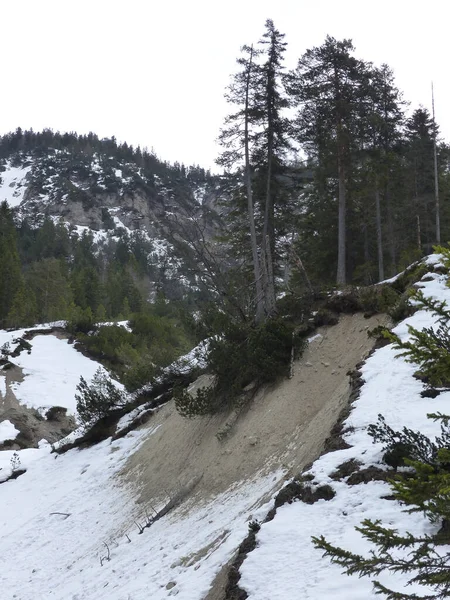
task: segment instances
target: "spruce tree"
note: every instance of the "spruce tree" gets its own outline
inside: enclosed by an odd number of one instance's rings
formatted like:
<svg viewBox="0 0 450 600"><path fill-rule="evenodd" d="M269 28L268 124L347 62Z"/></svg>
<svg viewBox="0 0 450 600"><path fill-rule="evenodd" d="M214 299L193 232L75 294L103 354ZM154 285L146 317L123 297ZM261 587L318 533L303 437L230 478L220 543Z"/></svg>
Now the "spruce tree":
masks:
<svg viewBox="0 0 450 600"><path fill-rule="evenodd" d="M258 323L275 312L275 269L278 229L277 221L283 213L283 195L280 191L280 179L285 167L286 154L290 146L288 131L289 123L283 112L289 103L284 87L283 55L285 51L284 35L275 28L273 21L267 20L265 31L257 49L249 46L243 46L243 56L238 60L241 70L234 76L227 95L228 101L238 107L236 112L227 117L219 139L224 149L218 162L228 168L238 168L237 180L246 196L246 234L233 236L241 242L249 243L253 265L256 317ZM233 207L234 215L242 215L243 203L239 204L242 194L233 190L237 201Z"/></svg>
<svg viewBox="0 0 450 600"><path fill-rule="evenodd" d="M333 180L337 182L336 189L330 190L334 196L338 198L337 223L337 284L345 284L347 279L347 221L349 186L352 164L352 155L355 149L359 147L357 134L359 129L367 91L363 84L365 65L353 56L354 48L350 40L338 41L328 35L323 45L309 49L299 61L296 70L290 74L290 88L294 100L300 107L296 121L297 138L311 158L313 158L318 168L316 173L322 177L318 185L326 189Z"/></svg>
<svg viewBox="0 0 450 600"><path fill-rule="evenodd" d="M22 284L22 279L21 268L17 245L17 237L11 211L8 207L7 203L3 202L0 206L0 283L0 326L5 326L7 318L13 304L16 295Z"/></svg>
<svg viewBox="0 0 450 600"><path fill-rule="evenodd" d="M237 167L243 171L243 175L247 204L247 212L253 268L253 281L255 292L255 319L258 324L264 319L266 305L261 276L261 267L255 220L254 193L254 167L250 160L257 134L253 129L258 122L259 112L256 102L257 98L256 94L257 82L260 76L260 69L255 60L259 52L251 46L243 46L242 55L237 61L242 69L233 76L233 80L228 89L226 96L228 102L238 107L237 112L227 116L225 120L225 126L222 130L219 139L223 151L217 162L228 169Z"/></svg>

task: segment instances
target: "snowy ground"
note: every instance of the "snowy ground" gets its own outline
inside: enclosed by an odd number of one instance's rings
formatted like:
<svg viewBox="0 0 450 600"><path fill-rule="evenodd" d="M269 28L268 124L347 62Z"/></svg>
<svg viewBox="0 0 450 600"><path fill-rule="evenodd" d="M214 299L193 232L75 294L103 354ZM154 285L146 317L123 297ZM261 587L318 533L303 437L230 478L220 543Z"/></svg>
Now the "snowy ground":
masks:
<svg viewBox="0 0 450 600"><path fill-rule="evenodd" d="M418 514L408 515L397 502L381 498L390 492L389 484L381 482L371 482L354 486L332 480L329 476L340 464L355 457L366 466L375 465L382 467L382 444L373 444L367 433L367 425L376 423L379 413L384 415L388 424L397 431L404 426L421 431L432 438L440 434L440 425L426 418L427 413L436 412L449 413L450 392L443 393L433 400L419 396L424 384L412 377L417 367L396 356L397 352L390 345L376 351L367 361L362 370L365 383L347 423L355 429L344 436L352 448L327 454L315 462L310 472L315 475L315 483L331 485L337 495L330 501L322 500L312 505L297 502L280 508L274 520L263 525L257 536L257 548L247 558L241 568L242 577L239 584L254 600L282 600L300 597L306 600L322 600L326 598L357 600L375 597L370 579L343 575L339 566L333 564L312 546L311 536L325 536L329 542L360 554L367 554L371 547L354 528L364 519L381 520L385 526L417 534L436 532L440 528ZM429 312L421 310L397 326L393 331L403 339L408 337L407 324L419 329L435 324L435 320ZM433 281L423 283L425 295L445 300L450 304L450 293L443 276L433 275ZM398 591L405 591L406 578L401 575L382 574L378 579L384 584ZM408 586L408 593L424 593L424 588ZM438 256L428 260L436 262Z"/></svg>
<svg viewBox="0 0 450 600"><path fill-rule="evenodd" d="M177 595L181 600L202 600L220 567L227 562L247 532L249 519L263 519L270 506L259 507L259 500L281 474L259 475L230 489L212 501L180 506L140 535L134 520L143 525L147 514L162 507L137 505L137 491L122 478L121 472L129 457L138 450L148 436L157 433L151 425L114 442L109 439L89 449L73 450L59 456L50 453L50 446L43 442L38 449L18 451L20 465L28 470L15 480L0 484L0 558L0 598L7 600L161 600ZM353 448L324 455L311 467L317 482L330 484L337 492L334 500L308 505L299 502L280 508L274 520L262 526L257 538L259 546L244 560L241 583L253 600L320 599L359 600L373 597L369 580L341 576L339 568L330 564L311 544L311 536L324 534L330 541L360 552L368 550L354 528L364 518L379 518L395 527L413 532L432 531L433 527L419 516L406 515L397 503L380 499L390 488L379 481L352 487L330 479L329 474L344 461L355 456L366 465L379 463L382 447L373 444L366 432L367 425L376 421L378 413L383 413L391 427L410 426L431 435L439 433L439 426L426 419L426 413L432 411L448 412L449 392L433 400L420 398L422 384L412 377L415 367L395 357L395 351L389 346L377 351L367 362L363 369L365 384L348 422L355 428L346 438ZM58 360L76 365L75 350L62 341L41 343L40 336L31 341L36 352L19 356L29 381L46 392L48 405L61 404L63 379L69 386L70 375L60 369ZM436 276L424 286L426 294L450 300L450 292L441 276ZM406 323L423 328L434 321L428 313L421 311L397 327L396 332L403 337L407 335ZM13 452L0 452L0 481L12 471ZM401 589L405 581L399 576L379 578L384 582ZM89 376L86 365L79 363L77 375ZM8 335L3 331L0 342L7 341Z"/></svg>
<svg viewBox="0 0 450 600"><path fill-rule="evenodd" d="M139 535L134 519L144 524L146 518L143 507L136 507L133 490L120 484L118 473L128 457L148 434L148 430L138 433L134 432L112 444L109 440L84 451L73 450L59 457L49 454L49 445L43 445L40 450L18 452L27 471L19 479L0 485L0 515L2 568L0 572L1 598L73 600L160 600L177 594L184 600L200 600L206 593L215 573L228 558L246 534L248 517L254 500L272 483L266 478L256 479L237 489L231 490L213 503L197 506L186 513L186 509L175 511ZM13 454L5 451L5 463ZM253 514L261 517L267 508ZM110 550L110 561L104 559L108 554Z"/></svg>
<svg viewBox="0 0 450 600"><path fill-rule="evenodd" d="M23 199L23 196L27 185L26 178L27 174L31 171L31 167L12 167L9 161L5 166L5 171L0 172L0 202L6 201L10 207L14 207L19 206Z"/></svg>
<svg viewBox="0 0 450 600"><path fill-rule="evenodd" d="M14 440L17 436L19 434L19 430L8 420L0 421L0 444L7 440Z"/></svg>
<svg viewBox="0 0 450 600"><path fill-rule="evenodd" d="M66 340L59 339L52 335L38 335L31 340L32 349L30 354L23 352L13 361L22 368L25 377L23 382L14 384L13 390L17 399L26 406L39 409L46 409L55 405L65 407L73 415L76 411L76 404L75 399L76 387L80 380L80 374L87 380L91 379L98 368L99 364L76 351L73 346Z"/></svg>
<svg viewBox="0 0 450 600"><path fill-rule="evenodd" d="M13 384L12 389L19 402L28 407L45 411L52 406L61 406L67 408L70 414L75 414L76 410L75 392L81 375L89 382L100 365L80 353L66 339L60 339L52 335L36 335L30 342L31 352L22 351L19 356L10 360L22 369L24 380ZM10 350L14 349L16 345L13 341L25 334L25 330L6 331L0 330L0 346L6 343L10 343ZM5 373L0 371L0 394L5 388ZM37 330L46 326L37 326ZM118 387L122 387L119 383L115 382Z"/></svg>

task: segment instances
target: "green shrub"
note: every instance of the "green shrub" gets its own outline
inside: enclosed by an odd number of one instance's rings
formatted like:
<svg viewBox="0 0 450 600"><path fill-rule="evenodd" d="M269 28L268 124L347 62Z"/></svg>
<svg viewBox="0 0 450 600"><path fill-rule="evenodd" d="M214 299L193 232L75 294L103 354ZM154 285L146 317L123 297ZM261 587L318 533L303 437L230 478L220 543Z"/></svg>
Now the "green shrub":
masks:
<svg viewBox="0 0 450 600"><path fill-rule="evenodd" d="M194 395L192 395L185 389L179 387L174 390L174 397L176 409L181 416L190 418L216 413L216 406L214 390L213 388L206 388L198 389Z"/></svg>
<svg viewBox="0 0 450 600"><path fill-rule="evenodd" d="M126 347L132 347L134 342L133 335L123 327L116 325L100 326L93 335L89 335L79 336L80 341L85 345L93 356L103 359L112 364L124 364L123 356L119 356L120 352L123 352Z"/></svg>
<svg viewBox="0 0 450 600"><path fill-rule="evenodd" d="M94 316L90 307L83 309L78 306L73 306L70 310L69 318L66 326L67 330L73 334L82 333L86 334L95 329L95 321Z"/></svg>
<svg viewBox="0 0 450 600"><path fill-rule="evenodd" d="M291 294L287 294L277 302L277 313L279 317L283 317L284 321L289 321L295 323L303 322L308 318L311 313L313 302L312 294L297 295Z"/></svg>
<svg viewBox="0 0 450 600"><path fill-rule="evenodd" d="M394 343L394 347L401 350L399 356L403 356L409 362L419 365L422 378L429 384L437 386L450 385L450 313L445 302L439 302L425 297L420 290L412 296L419 302L419 307L429 309L433 314L438 316L439 327L436 331L431 327L418 330L410 326L407 328L412 338L406 341L401 341L399 337L388 331L384 332L385 337Z"/></svg>
<svg viewBox="0 0 450 600"><path fill-rule="evenodd" d="M155 378L159 374L160 370L152 361L148 354L140 357L137 361L133 362L131 366L126 370L122 378L122 382L129 392L134 392Z"/></svg>
<svg viewBox="0 0 450 600"><path fill-rule="evenodd" d="M373 314L382 313L387 313L399 300L399 294L389 285L376 285L378 286L373 286L359 290L359 295L361 307L364 312Z"/></svg>
<svg viewBox="0 0 450 600"><path fill-rule="evenodd" d="M209 342L208 369L217 379L214 387L198 391L194 396L180 389L175 392L175 401L177 409L183 416L194 416L215 413L222 409L228 408L244 401L263 384L270 383L288 374L293 349L297 356L302 352L306 344L305 338L294 334L294 327L285 323L280 318L271 319L259 326L240 324L224 319L219 321L225 326L222 335L212 337ZM251 384L251 389L244 389Z"/></svg>
<svg viewBox="0 0 450 600"><path fill-rule="evenodd" d="M339 318L337 314L325 308L320 308L314 315L313 320L315 327L326 326L332 326L338 324Z"/></svg>
<svg viewBox="0 0 450 600"><path fill-rule="evenodd" d="M86 425L96 421L110 414L112 410L122 408L126 403L126 397L125 393L116 387L101 367L96 372L90 385L86 381L83 377L80 377L80 381L77 387L77 393L75 396L77 413L82 424Z"/></svg>
<svg viewBox="0 0 450 600"><path fill-rule="evenodd" d="M323 308L338 314L344 313L345 314L353 314L362 310L359 292L358 292L357 288L349 288L339 293L332 293L324 302Z"/></svg>
<svg viewBox="0 0 450 600"><path fill-rule="evenodd" d="M413 315L417 308L411 304L410 299L414 292L410 289L403 293L397 303L392 306L386 313L391 317L393 321L397 323Z"/></svg>
<svg viewBox="0 0 450 600"><path fill-rule="evenodd" d="M295 342L300 352L303 343L300 338L293 340L293 327L289 326L280 319L271 319L258 326L238 326L234 324L229 324L222 337L217 337L211 341L208 362L209 368L217 377L217 391L230 391L235 394L240 393L244 387L253 382L257 385L274 381L278 378L287 374L290 362L293 342Z"/></svg>
<svg viewBox="0 0 450 600"><path fill-rule="evenodd" d="M401 294L408 290L413 284L419 281L425 275L431 270L429 266L421 262L412 265L408 268L401 274L390 284L392 288Z"/></svg>
<svg viewBox="0 0 450 600"><path fill-rule="evenodd" d="M330 558L332 562L344 568L345 574L371 577L375 593L382 595L389 600L427 600L448 598L450 594L450 573L448 567L450 555L444 544L448 546L450 539L450 444L449 417L444 415L427 415L433 419L442 421L441 434L434 442L422 434L405 428L400 432L392 431L381 416L378 425L370 426L369 431L376 441L384 442L387 457L391 460L395 451L401 460L395 466L406 464L411 470L407 473L398 474L390 482L394 498L407 506L408 512L422 512L431 522L442 524L441 530L435 535L414 535L410 533L402 534L378 521L364 520L357 530L373 546L367 556L359 555L331 544L322 536L313 538L314 545ZM407 593L407 586L403 586L401 591L392 590L376 579L384 571L399 572L409 575L408 585L413 583L429 587L425 594Z"/></svg>

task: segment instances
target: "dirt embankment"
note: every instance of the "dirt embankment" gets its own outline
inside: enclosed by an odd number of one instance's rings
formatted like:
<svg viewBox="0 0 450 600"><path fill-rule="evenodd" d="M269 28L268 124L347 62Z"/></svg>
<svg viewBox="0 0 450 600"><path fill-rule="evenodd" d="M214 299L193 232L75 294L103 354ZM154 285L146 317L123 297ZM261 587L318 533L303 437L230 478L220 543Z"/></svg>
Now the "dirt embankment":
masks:
<svg viewBox="0 0 450 600"><path fill-rule="evenodd" d="M129 460L123 473L124 477L136 485L139 503L154 503L169 494L174 495L194 481L198 482L190 494L206 499L216 496L241 481L282 469L288 479L317 458L341 410L348 403L349 387L347 372L366 356L374 343L367 336L367 330L381 324L386 324L386 318L379 315L366 320L360 313L352 316L343 315L336 326L320 329L311 341L301 360L295 363L292 378L260 391L248 407L236 418L233 414L212 416L189 420L178 416L172 401L164 406L151 422L152 429L159 427ZM283 479L275 479L273 492L281 487ZM261 498L261 503L269 498Z"/></svg>

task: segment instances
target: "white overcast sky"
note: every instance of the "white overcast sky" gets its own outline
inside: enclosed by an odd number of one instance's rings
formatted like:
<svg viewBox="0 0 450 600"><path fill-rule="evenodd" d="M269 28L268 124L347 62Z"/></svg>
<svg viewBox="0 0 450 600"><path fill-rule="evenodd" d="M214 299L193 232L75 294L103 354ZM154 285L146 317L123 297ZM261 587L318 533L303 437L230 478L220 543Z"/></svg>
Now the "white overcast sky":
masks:
<svg viewBox="0 0 450 600"><path fill-rule="evenodd" d="M272 18L289 43L285 63L292 68L305 49L322 44L326 35L353 39L357 56L378 64L386 62L393 68L398 85L414 108L421 104L431 109L431 80L435 85L436 115L443 137L450 141L450 90L449 61L450 0L379 0L368 2L364 0L237 0L120 0L0 0L0 37L1 59L0 134L19 127L39 130L45 127L63 131L94 132L103 138L115 135L118 140L153 149L162 159L212 167L218 151L215 142L227 108L223 95L242 45L257 42L264 30L265 19Z"/></svg>

